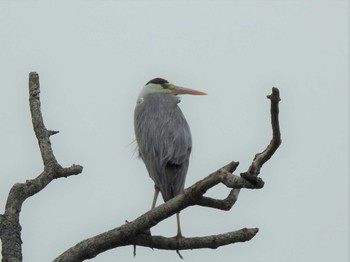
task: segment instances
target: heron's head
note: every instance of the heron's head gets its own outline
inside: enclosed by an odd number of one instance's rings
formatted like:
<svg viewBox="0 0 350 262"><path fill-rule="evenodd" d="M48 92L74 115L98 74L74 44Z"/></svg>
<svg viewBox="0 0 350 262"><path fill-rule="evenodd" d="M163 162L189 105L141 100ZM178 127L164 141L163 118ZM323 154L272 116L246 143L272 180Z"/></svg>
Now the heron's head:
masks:
<svg viewBox="0 0 350 262"><path fill-rule="evenodd" d="M156 78L151 80L144 86L144 87L139 96L139 98L141 98L150 93L159 93L176 95L179 94L203 95L206 95L206 93L192 89L177 86L166 80L161 78Z"/></svg>

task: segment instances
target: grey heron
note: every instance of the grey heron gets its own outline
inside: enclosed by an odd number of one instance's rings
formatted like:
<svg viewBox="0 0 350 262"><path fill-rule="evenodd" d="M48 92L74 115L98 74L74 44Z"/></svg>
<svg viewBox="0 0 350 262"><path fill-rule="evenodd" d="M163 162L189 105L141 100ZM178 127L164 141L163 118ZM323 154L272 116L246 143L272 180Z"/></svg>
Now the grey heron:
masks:
<svg viewBox="0 0 350 262"><path fill-rule="evenodd" d="M180 100L177 94L207 95L204 92L177 86L161 78L155 78L147 83L139 94L134 114L134 124L136 139L140 156L145 164L147 170L155 185L155 191L152 203L151 209L155 208L156 202L160 191L164 201L167 201L183 191L192 147L192 140L189 126L181 110L178 106ZM182 238L179 216L177 212L177 238Z"/></svg>

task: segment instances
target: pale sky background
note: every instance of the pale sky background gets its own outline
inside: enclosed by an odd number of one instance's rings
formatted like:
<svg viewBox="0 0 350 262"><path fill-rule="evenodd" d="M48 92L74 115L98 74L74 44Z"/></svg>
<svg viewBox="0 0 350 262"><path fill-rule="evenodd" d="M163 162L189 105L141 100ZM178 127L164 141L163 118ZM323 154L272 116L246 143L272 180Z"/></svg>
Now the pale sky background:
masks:
<svg viewBox="0 0 350 262"><path fill-rule="evenodd" d="M255 154L262 151L269 142L271 135L268 95L274 85L281 91L280 118L283 144L262 170L261 175L267 185L261 190L243 190L235 206L228 212L191 206L181 214L184 236L200 236L222 233L246 227L257 227L261 230L251 241L209 250L182 251L185 261L286 262L332 261L349 262L349 122L349 52L348 1L117 1L21 2L0 1L0 73L1 77L0 130L0 204L2 212L12 184L36 177L43 167L36 139L32 130L28 101L28 73L35 70L40 74L42 110L47 128L61 131L51 139L56 157L64 167L74 163L84 165L82 175L54 181L41 192L24 202L21 217L24 261L50 261L79 241L116 227L141 215L150 208L154 187L142 162L134 152L133 112L137 96L144 84L154 77L162 77L177 84L207 92L206 97L184 96L180 105L192 129L193 149L186 187L233 160L241 163L236 173L246 171ZM133 248L129 246L109 251L91 260L96 262L119 261L181 261L175 252L138 247L136 260L133 256ZM176 233L175 216L154 227L153 233L171 237ZM230 191L221 186L209 193L213 196L223 197Z"/></svg>

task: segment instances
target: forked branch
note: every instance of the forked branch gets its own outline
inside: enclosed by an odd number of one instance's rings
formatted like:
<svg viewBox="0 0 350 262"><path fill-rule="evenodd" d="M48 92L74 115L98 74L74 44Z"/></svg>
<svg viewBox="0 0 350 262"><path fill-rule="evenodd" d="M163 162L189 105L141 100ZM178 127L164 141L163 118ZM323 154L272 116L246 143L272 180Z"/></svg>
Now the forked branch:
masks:
<svg viewBox="0 0 350 262"><path fill-rule="evenodd" d="M225 166L188 188L181 194L151 210L133 221L119 227L80 242L66 251L53 261L55 262L72 261L80 261L92 258L107 250L128 245L138 245L153 248L172 250L197 249L200 248L213 248L238 242L248 241L253 238L258 231L258 228L243 229L227 233L209 236L188 238L184 238L179 242L175 237L169 238L161 236L154 236L143 233L161 221L190 206L197 205L224 210L229 210L236 201L241 188L259 189L264 186L263 180L257 176L262 166L273 154L280 144L280 137L278 121L278 111L279 93L277 88L273 88L273 93L268 97L271 101L271 112L273 135L271 142L263 152L256 155L251 166L248 171L238 176L233 174L239 163L237 162L232 162ZM228 196L222 200L204 196L206 191L220 183L231 189ZM247 174L248 179L243 177Z"/></svg>
<svg viewBox="0 0 350 262"><path fill-rule="evenodd" d="M160 249L175 250L206 248L214 248L238 242L250 241L259 230L255 228L244 228L236 231L210 236L183 238L180 242L175 238L168 238L161 236L154 236L144 233L161 221L190 206L196 205L224 210L230 210L236 201L241 188L258 189L264 187L264 182L258 175L263 164L270 159L281 143L281 139L278 118L278 104L280 100L278 88L272 88L272 94L267 97L271 100L271 119L273 135L271 142L263 152L256 155L247 172L237 175L233 174L239 163L232 162L225 166L188 188L181 194L149 211L132 221L106 232L82 241L69 249L56 258L54 262L63 261L70 262L81 261L92 258L107 250L128 245L136 245ZM39 77L37 73L33 72L29 74L29 100L34 132L38 141L41 154L45 169L35 178L22 183L18 183L13 186L9 193L4 214L0 216L0 237L2 241L2 250L3 262L9 262L22 261L21 238L21 227L19 221L19 216L22 205L27 198L39 192L55 179L82 173L82 166L76 165L66 168L61 167L55 157L51 146L50 137L59 131L47 130L44 124L40 106L40 92ZM215 199L204 195L209 189L220 183L231 189L226 199Z"/></svg>
<svg viewBox="0 0 350 262"><path fill-rule="evenodd" d="M54 179L76 175L82 172L82 166L76 165L66 168L61 167L54 156L49 137L58 132L47 130L44 124L40 106L40 92L39 77L37 73L33 72L29 74L29 102L32 119L33 127L39 146L44 165L44 171L35 178L22 183L18 183L13 186L10 191L7 200L4 214L0 216L0 236L2 244L2 261L5 262L9 261L13 262L18 261L22 261L22 254L21 227L19 221L19 217L24 201L31 196L39 192L49 184Z"/></svg>

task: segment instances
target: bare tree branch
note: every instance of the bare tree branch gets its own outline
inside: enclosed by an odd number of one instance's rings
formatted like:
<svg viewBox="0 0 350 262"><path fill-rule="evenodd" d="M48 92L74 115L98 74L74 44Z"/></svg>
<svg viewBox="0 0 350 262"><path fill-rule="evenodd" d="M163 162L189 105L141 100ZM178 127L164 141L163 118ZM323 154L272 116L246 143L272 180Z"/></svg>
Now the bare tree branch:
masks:
<svg viewBox="0 0 350 262"><path fill-rule="evenodd" d="M202 197L198 199L197 205L205 207L209 207L227 211L230 210L237 200L238 199L238 195L240 191L240 189L232 189L229 194L226 198L221 200L203 196Z"/></svg>
<svg viewBox="0 0 350 262"><path fill-rule="evenodd" d="M173 238L167 238L160 236L152 236L143 233L148 229L151 228L161 221L174 214L190 206L197 205L224 210L228 210L233 206L236 201L241 188L259 189L264 186L263 180L257 176L262 166L273 154L280 145L280 136L278 122L278 111L279 93L277 88L273 88L273 94L267 97L271 100L271 112L273 135L271 142L263 152L256 155L251 166L247 172L237 176L232 174L238 166L239 162L232 162L203 179L187 189L181 194L161 205L149 211L135 220L117 228L85 240L70 248L54 260L54 262L69 262L81 261L92 258L101 253L109 249L127 245L138 245L153 248L176 250L203 248L214 248L233 243L247 241L254 237L258 230L257 228L247 229L246 228L236 231L228 233L210 236L189 238L183 238L180 242ZM221 183L232 189L227 197L222 200L212 198L204 196L207 190ZM248 179L245 179L245 174L247 174Z"/></svg>
<svg viewBox="0 0 350 262"><path fill-rule="evenodd" d="M33 72L29 74L29 101L32 118L33 128L38 141L40 150L44 165L44 171L34 179L28 180L24 183L18 183L13 186L10 191L7 200L4 214L0 216L0 237L2 241L2 262L10 262L22 261L22 251L21 247L22 243L21 238L21 227L19 221L20 212L24 201L31 196L39 192L49 184L54 179L76 175L82 172L82 167L78 165L74 165L68 168L62 168L57 162L53 153L49 136L59 132L47 130L44 124L42 114L40 108L40 92L39 77L37 73Z"/></svg>
<svg viewBox="0 0 350 262"><path fill-rule="evenodd" d="M255 236L259 229L255 228L251 229L244 228L242 229L222 234L200 237L195 237L185 238L181 239L180 244L175 237L171 238L167 238L162 236L153 236L145 234L139 234L135 239L131 239L131 244L147 247L170 250L177 250L179 249L184 250L193 249L208 248L215 249L221 246L227 245L235 243L249 241Z"/></svg>
<svg viewBox="0 0 350 262"><path fill-rule="evenodd" d="M209 236L183 238L180 242L177 238L168 238L161 236L154 236L144 233L161 221L190 206L196 205L224 210L230 210L236 201L241 188L258 189L264 187L264 181L258 175L263 164L270 159L281 143L278 116L279 90L273 87L272 94L267 97L271 100L271 119L273 134L271 142L263 152L256 155L248 171L237 176L233 174L239 163L234 161L216 171L188 188L181 194L138 217L134 220L123 225L80 242L63 253L53 261L59 261L74 262L92 258L107 250L126 245L137 245L154 248L172 250L177 250L204 248L213 248L238 242L250 241L258 231L258 228L245 229ZM10 190L6 205L4 214L0 216L0 237L2 241L2 250L3 262L10 262L22 261L21 238L21 227L19 221L19 216L23 202L29 197L39 192L54 179L76 175L82 172L82 167L76 164L66 168L61 167L55 157L51 145L50 136L58 133L58 131L46 130L40 108L40 92L39 77L37 73L33 72L29 76L29 99L34 131L38 142L44 166L43 172L35 178L24 183L17 183ZM220 183L231 189L226 199L217 199L205 196L206 191Z"/></svg>
<svg viewBox="0 0 350 262"><path fill-rule="evenodd" d="M254 186L241 177L233 175L224 168L234 163L237 168L238 163L233 162L228 165L215 172L188 188L181 194L151 210L134 220L124 225L83 241L69 249L54 260L54 262L72 261L81 261L92 258L105 251L117 247L134 244L138 244L137 239L139 235L143 235L146 230L153 227L161 221L190 206L197 204L198 199L200 199L207 190L219 183L224 183L227 187L236 188L254 188ZM231 243L248 241L257 233L257 229L245 229L244 231L232 232L228 234L224 234L204 237L190 238L185 238L179 243L176 249L173 245L177 239L167 240L173 248L168 248L180 250L182 249L209 248L214 248L215 244L209 242L208 239L222 239L223 235L231 238L218 241L224 245ZM142 245L153 248L164 247L164 244L155 246L153 242L142 241ZM213 205L212 207L221 209L218 206ZM142 236L143 241L146 236ZM244 232L246 234L238 234ZM157 237L155 240L161 239Z"/></svg>
<svg viewBox="0 0 350 262"><path fill-rule="evenodd" d="M257 176L258 176L263 165L266 162L270 159L280 145L282 141L281 140L281 136L279 124L279 117L278 119L279 111L279 102L281 101L279 91L276 87L272 87L272 94L267 96L268 100L269 98L271 102L270 110L271 114L272 135L272 139L269 144L263 152L256 154L254 159L252 163L247 172L239 174L244 178L254 184L259 182Z"/></svg>
<svg viewBox="0 0 350 262"><path fill-rule="evenodd" d="M269 98L271 102L270 112L271 110L271 122L273 134L272 139L267 147L263 152L256 154L256 155L250 167L249 168L248 173L257 176L260 172L260 170L265 162L269 160L275 152L281 143L281 136L278 117L279 111L279 106L280 98L279 91L276 87L272 87L272 94L267 96L268 100Z"/></svg>
<svg viewBox="0 0 350 262"><path fill-rule="evenodd" d="M43 119L41 112L40 94L40 90L39 75L35 72L31 72L29 75L29 98L30 108L32 119L33 128L38 141L40 150L45 167L51 165L57 165L57 161L54 155L49 138L49 133L44 124Z"/></svg>

